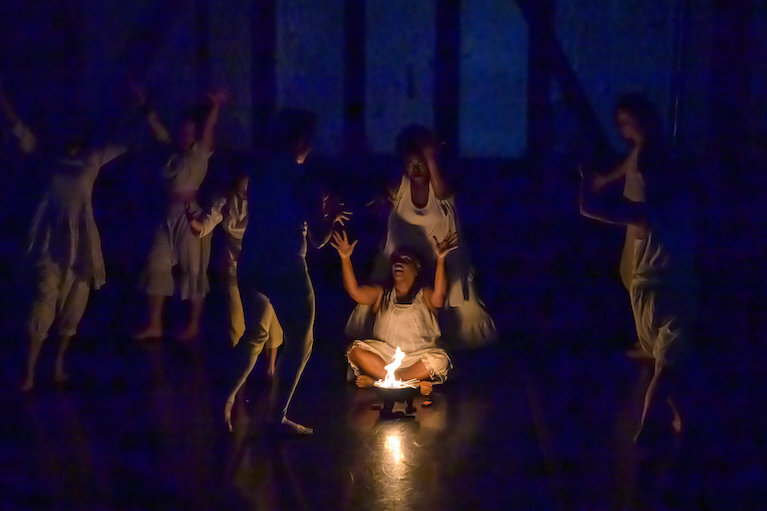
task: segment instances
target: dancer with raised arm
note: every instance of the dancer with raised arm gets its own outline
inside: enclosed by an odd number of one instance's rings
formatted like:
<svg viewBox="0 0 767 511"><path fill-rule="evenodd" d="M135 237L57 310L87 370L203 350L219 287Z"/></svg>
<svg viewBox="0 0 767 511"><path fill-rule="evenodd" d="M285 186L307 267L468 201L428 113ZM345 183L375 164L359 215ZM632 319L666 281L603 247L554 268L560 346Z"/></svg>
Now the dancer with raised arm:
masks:
<svg viewBox="0 0 767 511"><path fill-rule="evenodd" d="M307 235L315 247L322 248L329 240L333 225L348 220L348 214L333 207L325 199L324 195L312 181L303 164L310 150L317 121L316 115L304 110L284 109L276 117L271 128L272 146L276 152L257 182L253 182L249 189L249 220L238 265L238 279L243 306L246 330L236 349L236 379L228 396L224 412L225 420L231 431L231 412L237 392L242 387L269 337L269 326L264 318L270 301L284 329L284 341L273 379L267 422L268 428L274 432L299 435L310 435L314 430L287 419L287 414L291 400L312 350L315 309L315 297L306 262Z"/></svg>
<svg viewBox="0 0 767 511"><path fill-rule="evenodd" d="M207 271L210 255L210 238L201 238L192 232L188 218L188 212L198 215L203 214L197 202L197 193L207 174L209 158L212 154L214 143L214 133L221 107L227 100L229 94L223 90L208 94L210 107L199 138L197 125L193 116L183 116L178 124L175 144L156 112L148 103L144 91L131 80L132 89L141 108L145 111L147 122L156 140L172 149L162 172L166 187L167 197L165 218L156 229L142 283L148 298L149 314L147 324L134 335L137 340L162 338L163 334L162 316L165 298L174 295L175 288L172 270L174 266L178 266L180 275L179 289L181 299L189 302L189 314L186 327L176 336L179 341L188 342L198 337L205 296L209 290Z"/></svg>
<svg viewBox="0 0 767 511"><path fill-rule="evenodd" d="M59 385L69 380L65 370L64 357L87 306L91 288L98 289L105 284L106 278L100 238L93 212L92 199L94 184L102 167L125 152L126 148L120 145L93 145L87 132L71 137L63 154L47 160L52 167L52 177L38 207L30 229L26 255L26 265L31 269L35 288L32 304L27 321L27 331L30 341L25 374L21 387L22 392L34 389L36 366L43 344L55 322L60 342L55 361L54 380ZM0 108L8 122L12 124L22 151L29 154L37 150L37 139L21 122L4 93L0 89Z"/></svg>
<svg viewBox="0 0 767 511"><path fill-rule="evenodd" d="M618 166L611 172L605 175L595 175L592 185L592 190L597 193L607 186L622 179L624 180L623 195L627 200L634 202L644 202L644 185L637 166L638 156L645 144L654 144L662 141L663 133L661 119L655 108L647 98L637 93L622 95L617 101L614 108L615 122L621 136L630 146L630 152ZM638 230L635 226L628 225L620 261L619 270L621 281L628 292L633 278L633 264L634 242L637 238Z"/></svg>
<svg viewBox="0 0 767 511"><path fill-rule="evenodd" d="M457 235L450 231L442 241L433 238L437 259L433 287L421 285L421 265L415 252L401 249L392 255L391 269L394 285L386 288L376 285L359 286L350 259L357 241L350 244L345 232L335 232L331 243L337 250L341 259L344 286L351 298L359 304L371 306L375 315L374 339L355 340L347 352L348 361L355 373L357 386L362 388L371 386L378 380L386 376L386 366L393 358L399 348L405 355L394 377L403 381L416 380L423 395L431 395L433 383L443 383L452 365L448 354L437 344L441 335L435 312L444 305L447 292L447 275L445 269L445 257L457 247Z"/></svg>
<svg viewBox="0 0 767 511"><path fill-rule="evenodd" d="M624 199L617 204L605 204L590 195L587 190L593 187L593 183L581 184L581 215L604 222L632 226L637 232L633 253L633 273L630 289L632 306L640 347L648 358L654 359L654 374L646 391L640 426L635 438L638 443L645 435L650 419L659 416L667 402L673 415L671 425L677 433L681 432L683 420L689 420L688 411L680 409L680 396L689 368L691 336L694 328L696 289L693 267L694 255L693 226L693 201L683 185L668 150L659 142L644 145L637 156L637 168L644 185L646 202L636 202Z"/></svg>

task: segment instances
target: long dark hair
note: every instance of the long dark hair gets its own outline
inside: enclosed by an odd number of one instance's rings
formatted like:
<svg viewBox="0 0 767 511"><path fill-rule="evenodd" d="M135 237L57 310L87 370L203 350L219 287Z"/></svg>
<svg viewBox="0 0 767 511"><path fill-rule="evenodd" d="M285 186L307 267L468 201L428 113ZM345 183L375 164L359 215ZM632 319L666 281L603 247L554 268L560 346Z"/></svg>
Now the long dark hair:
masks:
<svg viewBox="0 0 767 511"><path fill-rule="evenodd" d="M622 111L628 113L636 122L646 141L655 144L664 142L664 132L662 119L660 114L654 104L644 95L637 93L628 93L619 97L615 104L614 111L615 114Z"/></svg>

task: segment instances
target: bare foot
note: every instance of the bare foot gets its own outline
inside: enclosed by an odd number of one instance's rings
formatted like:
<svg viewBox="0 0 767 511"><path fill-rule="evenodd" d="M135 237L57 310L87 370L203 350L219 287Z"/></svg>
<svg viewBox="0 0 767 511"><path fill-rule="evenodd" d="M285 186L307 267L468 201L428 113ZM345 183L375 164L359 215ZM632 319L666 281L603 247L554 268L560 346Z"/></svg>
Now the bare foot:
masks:
<svg viewBox="0 0 767 511"><path fill-rule="evenodd" d="M68 382L69 378L68 374L61 368L57 368L54 374L54 380L55 384L60 385L62 385Z"/></svg>
<svg viewBox="0 0 767 511"><path fill-rule="evenodd" d="M373 386L376 380L369 376L364 374L360 374L356 379L355 383L358 388L369 388Z"/></svg>
<svg viewBox="0 0 767 511"><path fill-rule="evenodd" d="M193 341L198 338L199 334L199 327L195 326L188 326L187 328L180 332L176 336L176 340L180 342L187 343Z"/></svg>
<svg viewBox="0 0 767 511"><path fill-rule="evenodd" d="M133 334L133 338L138 341L149 340L154 340L161 339L163 335L163 331L161 327L158 327L153 325L149 325L137 331Z"/></svg>
<svg viewBox="0 0 767 511"><path fill-rule="evenodd" d="M420 391L421 395L427 396L431 394L433 389L433 384L429 381L419 381L418 384Z"/></svg>
<svg viewBox="0 0 767 511"><path fill-rule="evenodd" d="M678 410L674 402L670 396L668 402L670 406L673 413L674 417L672 421L672 426L674 430L677 434L680 434L682 430L682 420Z"/></svg>
<svg viewBox="0 0 767 511"><path fill-rule="evenodd" d="M294 422L286 418L283 418L280 423L273 423L270 427L273 434L288 436L292 436L305 437L313 434L313 429Z"/></svg>
<svg viewBox="0 0 767 511"><path fill-rule="evenodd" d="M32 377L27 377L24 381L20 387L20 391L23 393L27 393L32 391L34 388L34 378Z"/></svg>
<svg viewBox="0 0 767 511"><path fill-rule="evenodd" d="M224 412L224 417L225 423L227 428L230 433L234 430L231 421L231 412L234 404L234 400L228 400L225 405Z"/></svg>

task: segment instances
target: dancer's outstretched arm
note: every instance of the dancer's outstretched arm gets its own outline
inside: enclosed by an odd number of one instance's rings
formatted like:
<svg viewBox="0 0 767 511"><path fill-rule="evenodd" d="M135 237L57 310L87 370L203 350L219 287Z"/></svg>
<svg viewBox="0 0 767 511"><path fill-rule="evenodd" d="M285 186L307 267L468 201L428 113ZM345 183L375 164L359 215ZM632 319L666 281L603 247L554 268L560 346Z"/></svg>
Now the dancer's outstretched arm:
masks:
<svg viewBox="0 0 767 511"><path fill-rule="evenodd" d="M137 84L131 76L129 76L129 84L138 105L144 113L149 127L155 139L164 143L171 143L171 138L169 132L163 124L154 108L148 102L145 91Z"/></svg>
<svg viewBox="0 0 767 511"><path fill-rule="evenodd" d="M350 244L345 231L333 233L333 240L331 244L338 252L341 259L344 286L351 298L360 304L367 305L373 305L378 301L384 290L378 286L359 286L354 271L350 258L354 248L359 240L357 240Z"/></svg>
<svg viewBox="0 0 767 511"><path fill-rule="evenodd" d="M33 153L37 146L37 141L33 133L24 125L14 109L12 104L6 95L2 87L2 83L0 83L0 108L8 123L12 126L14 135L18 140L20 150L24 153Z"/></svg>
<svg viewBox="0 0 767 511"><path fill-rule="evenodd" d="M214 138L215 128L218 121L221 106L228 100L229 96L228 91L222 89L212 93L208 92L208 96L211 106L209 112L204 124L203 129L201 144L204 151L209 152L213 150L214 144Z"/></svg>
<svg viewBox="0 0 767 511"><path fill-rule="evenodd" d="M583 172L579 169L581 176L580 205L580 212L583 216L606 223L621 225L632 225L640 227L645 227L647 223L647 203L634 202L621 198L621 200L612 204L597 204L590 195L586 193L585 188Z"/></svg>

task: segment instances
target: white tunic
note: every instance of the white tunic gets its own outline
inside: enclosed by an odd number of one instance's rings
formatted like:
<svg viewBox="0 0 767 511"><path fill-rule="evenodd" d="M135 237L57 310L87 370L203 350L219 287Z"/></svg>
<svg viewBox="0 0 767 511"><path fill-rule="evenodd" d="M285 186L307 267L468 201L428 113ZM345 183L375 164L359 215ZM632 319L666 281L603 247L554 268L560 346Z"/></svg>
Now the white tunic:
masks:
<svg viewBox="0 0 767 511"><path fill-rule="evenodd" d="M382 303L376 316L374 328L374 337L388 344L395 349L399 347L404 353L412 353L428 348L436 348L441 332L435 316L426 303L423 290L419 291L411 303L399 303L396 296L396 292L387 290L382 297Z"/></svg>
<svg viewBox="0 0 767 511"><path fill-rule="evenodd" d="M94 289L100 288L105 282L105 269L98 229L94 218L92 206L92 194L95 181L101 168L124 152L127 148L118 146L106 146L105 148L92 150L81 157L60 159L49 186L39 205L31 227L27 251L31 258L49 260L62 268L73 269L81 276L91 280Z"/></svg>
<svg viewBox="0 0 767 511"><path fill-rule="evenodd" d="M625 180L623 194L625 198L633 202L645 202L644 183L641 174L639 173L637 161L639 152L639 147L635 146L627 157L621 164L625 169ZM634 255L635 241L642 236L641 229L632 225L626 226L626 234L622 251L619 270L624 286L629 290L634 271Z"/></svg>

